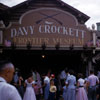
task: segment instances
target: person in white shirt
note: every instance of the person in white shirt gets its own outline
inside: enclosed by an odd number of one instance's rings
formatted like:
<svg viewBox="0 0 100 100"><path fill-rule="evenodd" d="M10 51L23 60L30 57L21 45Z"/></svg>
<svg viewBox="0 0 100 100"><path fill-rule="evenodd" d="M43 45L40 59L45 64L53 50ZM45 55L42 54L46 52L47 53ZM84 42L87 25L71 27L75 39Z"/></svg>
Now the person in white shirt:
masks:
<svg viewBox="0 0 100 100"><path fill-rule="evenodd" d="M49 95L50 83L50 78L48 76L44 76L44 100L48 100Z"/></svg>
<svg viewBox="0 0 100 100"><path fill-rule="evenodd" d="M12 80L13 78L14 70L14 66L11 62L7 61L0 61L0 100L22 100L16 88L13 86L9 84Z"/></svg>

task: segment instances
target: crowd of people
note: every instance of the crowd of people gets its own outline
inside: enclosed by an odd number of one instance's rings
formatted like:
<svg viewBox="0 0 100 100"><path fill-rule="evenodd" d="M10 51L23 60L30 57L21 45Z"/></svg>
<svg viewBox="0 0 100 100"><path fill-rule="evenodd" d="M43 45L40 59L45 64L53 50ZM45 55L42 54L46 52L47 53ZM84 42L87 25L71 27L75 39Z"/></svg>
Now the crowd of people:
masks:
<svg viewBox="0 0 100 100"><path fill-rule="evenodd" d="M25 79L23 77L19 72L19 70L18 68L14 68L14 66L11 62L7 61L0 61L0 100L100 100L100 84L99 79L100 77L95 75L93 70L90 70L90 75L84 78L83 74L81 73L75 74L73 70L66 68L63 70L58 74L56 74L50 70L42 75L35 69L36 70L31 70ZM13 75L14 73L14 77Z"/></svg>

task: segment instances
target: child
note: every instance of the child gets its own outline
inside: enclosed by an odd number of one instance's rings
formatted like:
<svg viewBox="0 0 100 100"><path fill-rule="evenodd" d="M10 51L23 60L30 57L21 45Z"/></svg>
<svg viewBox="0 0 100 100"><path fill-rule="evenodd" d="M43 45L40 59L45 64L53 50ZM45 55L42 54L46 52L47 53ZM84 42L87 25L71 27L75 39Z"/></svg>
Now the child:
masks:
<svg viewBox="0 0 100 100"><path fill-rule="evenodd" d="M38 82L35 82L34 89L36 96L36 100L40 100L41 94L40 96L40 91L41 87L36 83Z"/></svg>
<svg viewBox="0 0 100 100"><path fill-rule="evenodd" d="M56 98L56 93L57 89L55 85L54 84L54 80L52 78L50 81L50 85L49 96L49 100L55 100Z"/></svg>

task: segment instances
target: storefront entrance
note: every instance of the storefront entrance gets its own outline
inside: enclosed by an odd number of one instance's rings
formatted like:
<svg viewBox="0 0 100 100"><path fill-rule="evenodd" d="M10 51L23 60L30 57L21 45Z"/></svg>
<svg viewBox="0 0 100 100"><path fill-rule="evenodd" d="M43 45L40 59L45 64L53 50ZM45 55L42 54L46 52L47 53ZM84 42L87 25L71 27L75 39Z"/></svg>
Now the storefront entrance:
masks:
<svg viewBox="0 0 100 100"><path fill-rule="evenodd" d="M86 69L85 70L86 65L84 61L83 60L82 55L82 51L78 50L80 51L74 51L58 50L4 50L2 54L2 58L6 58L10 60L14 63L15 67L19 68L21 71L23 75L28 74L26 73L32 69L37 70L42 74L46 72L50 69L52 70L52 72L57 74L61 72L60 71L67 67L69 69L73 69L76 73L81 72L85 73Z"/></svg>

